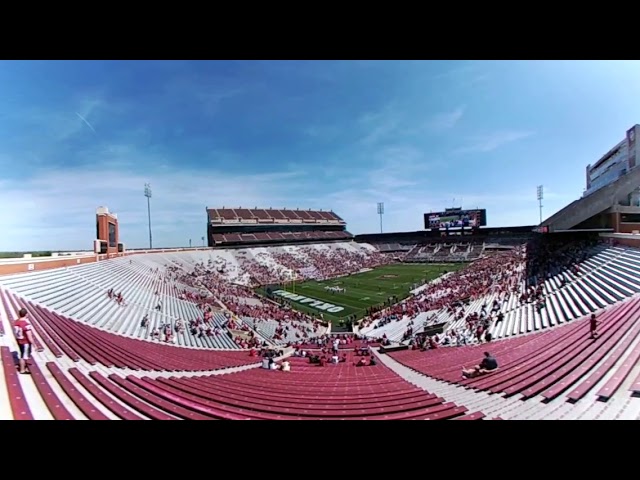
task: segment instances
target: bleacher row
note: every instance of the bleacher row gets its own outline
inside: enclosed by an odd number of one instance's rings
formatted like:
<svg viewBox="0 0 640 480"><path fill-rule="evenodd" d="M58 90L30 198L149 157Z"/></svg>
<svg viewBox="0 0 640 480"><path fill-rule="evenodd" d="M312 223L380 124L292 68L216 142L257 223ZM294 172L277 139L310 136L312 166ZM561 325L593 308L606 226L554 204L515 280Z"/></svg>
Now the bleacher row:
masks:
<svg viewBox="0 0 640 480"><path fill-rule="evenodd" d="M547 402L557 399L574 403L590 395L604 402L625 388L629 395L640 393L640 297L634 298L609 308L599 317L598 338L594 339L590 335L588 318L555 329L492 343L490 347L483 345L431 350L423 352L417 350L394 352L390 354L397 361L416 371L442 381L506 397L518 395L521 399L535 398ZM461 378L461 368L478 364L487 348L497 359L500 367L494 372L471 379ZM516 404L512 413L504 412L503 418L515 418L524 413L532 414L531 408L522 408Z"/></svg>
<svg viewBox="0 0 640 480"><path fill-rule="evenodd" d="M246 221L276 223L294 221L306 223L325 222L344 222L344 220L335 213L331 211L300 210L278 209L249 209L238 207L240 208L220 208L216 209L212 208L207 209L210 221Z"/></svg>
<svg viewBox="0 0 640 480"><path fill-rule="evenodd" d="M311 231L309 232L297 232L243 233L212 234L212 238L216 244L236 243L253 243L276 242L286 242L308 240L344 240L353 238L352 234L346 231Z"/></svg>

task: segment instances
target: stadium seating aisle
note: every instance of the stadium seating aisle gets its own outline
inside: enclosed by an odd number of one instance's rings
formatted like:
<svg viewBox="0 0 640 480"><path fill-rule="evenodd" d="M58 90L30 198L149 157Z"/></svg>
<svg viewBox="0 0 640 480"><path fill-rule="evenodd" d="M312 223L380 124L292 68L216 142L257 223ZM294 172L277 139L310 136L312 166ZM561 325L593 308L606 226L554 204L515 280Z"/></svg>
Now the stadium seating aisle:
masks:
<svg viewBox="0 0 640 480"><path fill-rule="evenodd" d="M606 381L607 392L600 391L596 394L602 398L604 393L610 397L626 381L631 370L630 365L637 361L639 352L640 330L640 298L635 298L610 308L598 318L603 323L598 327L599 337L594 340L589 337L589 323L587 319L548 331L484 345L421 352L416 350L391 353L392 358L416 371L436 379L508 397L519 394L524 400L538 396L549 401L565 394L567 399L578 401L589 392L595 393L595 387ZM485 350L490 350L500 363L499 371L473 379L462 379L461 367L479 363ZM620 365L619 369L610 369L615 365ZM614 376L606 377L607 372Z"/></svg>

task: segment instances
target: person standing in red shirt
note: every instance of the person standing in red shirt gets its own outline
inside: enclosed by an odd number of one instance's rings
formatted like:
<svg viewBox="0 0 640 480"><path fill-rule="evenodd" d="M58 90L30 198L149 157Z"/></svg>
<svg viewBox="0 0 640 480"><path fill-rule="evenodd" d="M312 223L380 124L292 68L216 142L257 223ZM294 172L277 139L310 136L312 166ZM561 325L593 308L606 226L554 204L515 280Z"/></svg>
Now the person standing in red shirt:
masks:
<svg viewBox="0 0 640 480"><path fill-rule="evenodd" d="M19 347L19 373L24 374L30 373L27 369L27 361L30 357L34 340L32 326L27 317L28 313L26 309L22 308L19 312L19 318L14 323L14 334Z"/></svg>

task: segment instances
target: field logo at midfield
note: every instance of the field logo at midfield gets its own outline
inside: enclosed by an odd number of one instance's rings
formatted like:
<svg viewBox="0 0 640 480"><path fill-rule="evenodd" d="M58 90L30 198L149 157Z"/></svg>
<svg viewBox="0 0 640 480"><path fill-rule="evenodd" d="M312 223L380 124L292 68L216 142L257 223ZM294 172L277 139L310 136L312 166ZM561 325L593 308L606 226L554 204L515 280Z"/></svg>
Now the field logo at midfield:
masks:
<svg viewBox="0 0 640 480"><path fill-rule="evenodd" d="M391 274L387 274L379 277L381 279L391 279L398 278L398 275Z"/></svg>
<svg viewBox="0 0 640 480"><path fill-rule="evenodd" d="M338 313L344 310L344 307L338 306L318 300L283 290L275 290L273 294L296 302L298 303L307 305L321 311L326 311L330 313Z"/></svg>

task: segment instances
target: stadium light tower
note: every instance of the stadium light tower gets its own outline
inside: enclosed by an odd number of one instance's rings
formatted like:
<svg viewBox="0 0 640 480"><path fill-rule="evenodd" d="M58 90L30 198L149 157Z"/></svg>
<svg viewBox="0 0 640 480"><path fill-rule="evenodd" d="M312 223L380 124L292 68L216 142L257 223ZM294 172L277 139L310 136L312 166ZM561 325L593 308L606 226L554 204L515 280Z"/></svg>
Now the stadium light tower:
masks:
<svg viewBox="0 0 640 480"><path fill-rule="evenodd" d="M542 222L542 210L543 208L542 201L544 197L543 193L543 185L539 185L537 188L537 199L539 203L539 209L540 225Z"/></svg>
<svg viewBox="0 0 640 480"><path fill-rule="evenodd" d="M150 200L152 196L152 193L150 184L146 183L144 187L144 195L147 199L148 211L148 217L149 239L149 248L152 249L152 236L151 221L150 204Z"/></svg>
<svg viewBox="0 0 640 480"><path fill-rule="evenodd" d="M377 202L377 212L380 218L380 232L382 235L383 231L383 220L384 208L384 204L383 202L379 202L378 204Z"/></svg>

